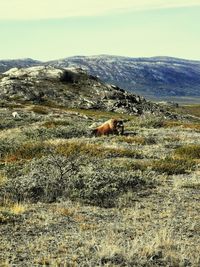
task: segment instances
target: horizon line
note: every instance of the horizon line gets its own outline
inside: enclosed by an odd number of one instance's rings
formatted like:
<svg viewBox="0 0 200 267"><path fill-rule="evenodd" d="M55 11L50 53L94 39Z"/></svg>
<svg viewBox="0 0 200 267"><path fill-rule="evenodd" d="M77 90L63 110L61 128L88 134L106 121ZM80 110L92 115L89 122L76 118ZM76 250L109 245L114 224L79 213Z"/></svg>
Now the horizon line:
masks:
<svg viewBox="0 0 200 267"><path fill-rule="evenodd" d="M28 60L37 61L40 63L45 63L53 61L65 60L66 59L79 57L86 58L104 57L114 57L123 58L140 59L162 58L160 59L168 58L181 60L192 61L200 61L200 59L187 58L183 57L173 56L166 56L162 55L158 56L136 56L138 57L133 56L111 55L113 54L96 54L94 55L76 55L68 56L60 58L51 59L45 60L37 59L30 57L9 58L0 59L0 61L17 61L15 60L23 61Z"/></svg>

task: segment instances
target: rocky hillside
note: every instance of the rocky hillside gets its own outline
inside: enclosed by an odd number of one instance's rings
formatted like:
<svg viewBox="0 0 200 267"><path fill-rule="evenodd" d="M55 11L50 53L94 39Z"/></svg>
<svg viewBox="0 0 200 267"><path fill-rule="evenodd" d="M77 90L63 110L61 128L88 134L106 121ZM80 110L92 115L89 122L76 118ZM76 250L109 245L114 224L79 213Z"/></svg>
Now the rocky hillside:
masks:
<svg viewBox="0 0 200 267"><path fill-rule="evenodd" d="M43 62L35 61L30 59L20 60L0 61L0 73L8 70L12 67L25 67L39 65L50 65L58 68L75 67L79 67L85 70L90 74L98 77L105 82L113 84L126 89L137 94L152 98L175 97L200 97L200 61L196 61L186 60L168 57L139 58L121 57L115 56L104 55L100 56L93 56L89 57L81 56L69 57L64 59L47 62Z"/></svg>
<svg viewBox="0 0 200 267"><path fill-rule="evenodd" d="M200 96L200 61L193 61L167 57L139 58L135 58L111 56L103 56L85 57L81 56L68 58L61 60L47 63L57 67L62 67L77 66L87 70L90 74L99 76L103 81L115 84L130 91L146 96L155 97L178 96Z"/></svg>
<svg viewBox="0 0 200 267"><path fill-rule="evenodd" d="M72 108L97 109L111 111L115 111L120 113L139 114L146 112L156 113L161 111L164 109L158 105L145 100L144 98L128 92L116 86L104 83L96 77L88 74L81 69L72 68L70 69L55 68L50 66L34 66L36 67L22 68L13 68L1 75L0 84L0 94L1 104L9 103L25 103L25 102L55 106L58 105L63 105Z"/></svg>

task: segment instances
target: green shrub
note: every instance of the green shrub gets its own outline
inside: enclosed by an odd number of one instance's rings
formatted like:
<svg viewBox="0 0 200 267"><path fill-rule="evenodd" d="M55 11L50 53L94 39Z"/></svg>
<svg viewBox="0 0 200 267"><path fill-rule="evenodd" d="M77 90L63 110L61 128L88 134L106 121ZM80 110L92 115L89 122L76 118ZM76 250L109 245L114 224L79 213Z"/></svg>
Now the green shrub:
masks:
<svg viewBox="0 0 200 267"><path fill-rule="evenodd" d="M2 195L6 194L11 195L14 201L21 201L27 199L29 199L34 202L41 200L47 202L55 201L57 198L57 196L62 196L62 192L66 191L69 185L68 175L74 175L77 171L77 165L75 160L73 161L69 159L55 155L48 151L52 155L36 159L38 158L34 158L31 162L27 163L23 174L19 178L19 176L14 177L8 181L4 188L2 188Z"/></svg>
<svg viewBox="0 0 200 267"><path fill-rule="evenodd" d="M84 136L88 136L87 128L83 126L76 127L76 125L71 125L69 121L68 123L66 120L65 125L54 124L54 122L52 122L52 124L49 122L45 122L45 126L43 123L42 127L34 129L32 128L28 128L23 130L23 133L26 137L26 139L41 140L46 140L56 138L61 138L66 139L80 137Z"/></svg>
<svg viewBox="0 0 200 267"><path fill-rule="evenodd" d="M92 160L83 156L72 155L67 157L52 153L49 156L33 160L28 164L27 164L25 173L21 176L17 176L11 179L9 179L5 186L0 189L1 196L8 195L15 201L22 201L29 200L33 202L41 201L44 202L49 202L56 201L60 198L66 199L77 200L84 203L108 207L112 207L116 205L119 197L127 191L132 191L141 190L146 187L154 185L151 178L141 171L122 170L116 167L114 169L111 164L106 166L98 160Z"/></svg>
<svg viewBox="0 0 200 267"><path fill-rule="evenodd" d="M8 210L6 211L4 211L0 210L0 224L4 224L13 222L15 221L18 216L19 218L19 216L14 214Z"/></svg>
<svg viewBox="0 0 200 267"><path fill-rule="evenodd" d="M24 114L20 114L21 118L15 118L11 117L11 113L8 117L7 115L9 114L5 114L5 117L1 119L0 128L0 130L4 130L13 128L17 128L23 126L28 127L29 124L34 123L40 121L40 120L39 116L34 117L29 114L30 113L26 113Z"/></svg>
<svg viewBox="0 0 200 267"><path fill-rule="evenodd" d="M94 166L89 171L86 167L86 172L81 174L75 178L74 183L75 187L74 194L71 196L79 199L79 200L90 204L107 207L112 207L116 205L118 197L123 193L129 190L133 190L142 189L142 187L146 185L146 181L142 177L142 173L139 171L131 171L121 172L117 169L105 168L100 169L99 166Z"/></svg>
<svg viewBox="0 0 200 267"><path fill-rule="evenodd" d="M5 137L7 138L2 138L0 144L0 160L3 161L4 161L4 160L6 156L11 154L13 153L19 149L21 145L21 141L22 141L19 137L18 139L14 138L9 138Z"/></svg>
<svg viewBox="0 0 200 267"><path fill-rule="evenodd" d="M10 128L14 128L16 125L16 121L9 119L11 120L5 119L7 120L1 120L0 129L0 130L4 130Z"/></svg>

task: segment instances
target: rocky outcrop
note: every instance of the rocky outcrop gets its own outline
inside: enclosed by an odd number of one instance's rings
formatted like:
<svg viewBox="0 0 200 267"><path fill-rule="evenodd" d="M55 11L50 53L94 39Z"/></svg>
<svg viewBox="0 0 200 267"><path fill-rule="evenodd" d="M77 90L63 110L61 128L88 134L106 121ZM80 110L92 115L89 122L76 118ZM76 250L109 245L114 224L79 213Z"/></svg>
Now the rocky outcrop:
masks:
<svg viewBox="0 0 200 267"><path fill-rule="evenodd" d="M88 74L80 68L67 68L69 69L56 68L49 66L34 66L36 67L22 68L13 68L3 74L0 81L0 93L1 101L6 102L20 103L28 102L52 105L61 105L72 108L97 109L109 111L115 111L120 113L139 114L146 112L156 113L157 112L163 112L162 107L154 103L147 101L142 97L130 93L116 86L104 83L94 76Z"/></svg>

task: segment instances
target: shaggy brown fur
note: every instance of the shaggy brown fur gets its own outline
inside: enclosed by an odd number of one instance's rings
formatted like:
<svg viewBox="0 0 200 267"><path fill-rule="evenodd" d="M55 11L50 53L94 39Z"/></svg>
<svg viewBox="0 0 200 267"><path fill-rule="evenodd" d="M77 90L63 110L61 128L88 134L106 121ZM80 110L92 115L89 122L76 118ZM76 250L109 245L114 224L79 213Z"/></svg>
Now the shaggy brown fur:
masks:
<svg viewBox="0 0 200 267"><path fill-rule="evenodd" d="M101 125L92 131L92 133L96 136L106 135L113 134L123 135L124 131L124 127L123 122L122 120L112 119L109 120L105 122Z"/></svg>

